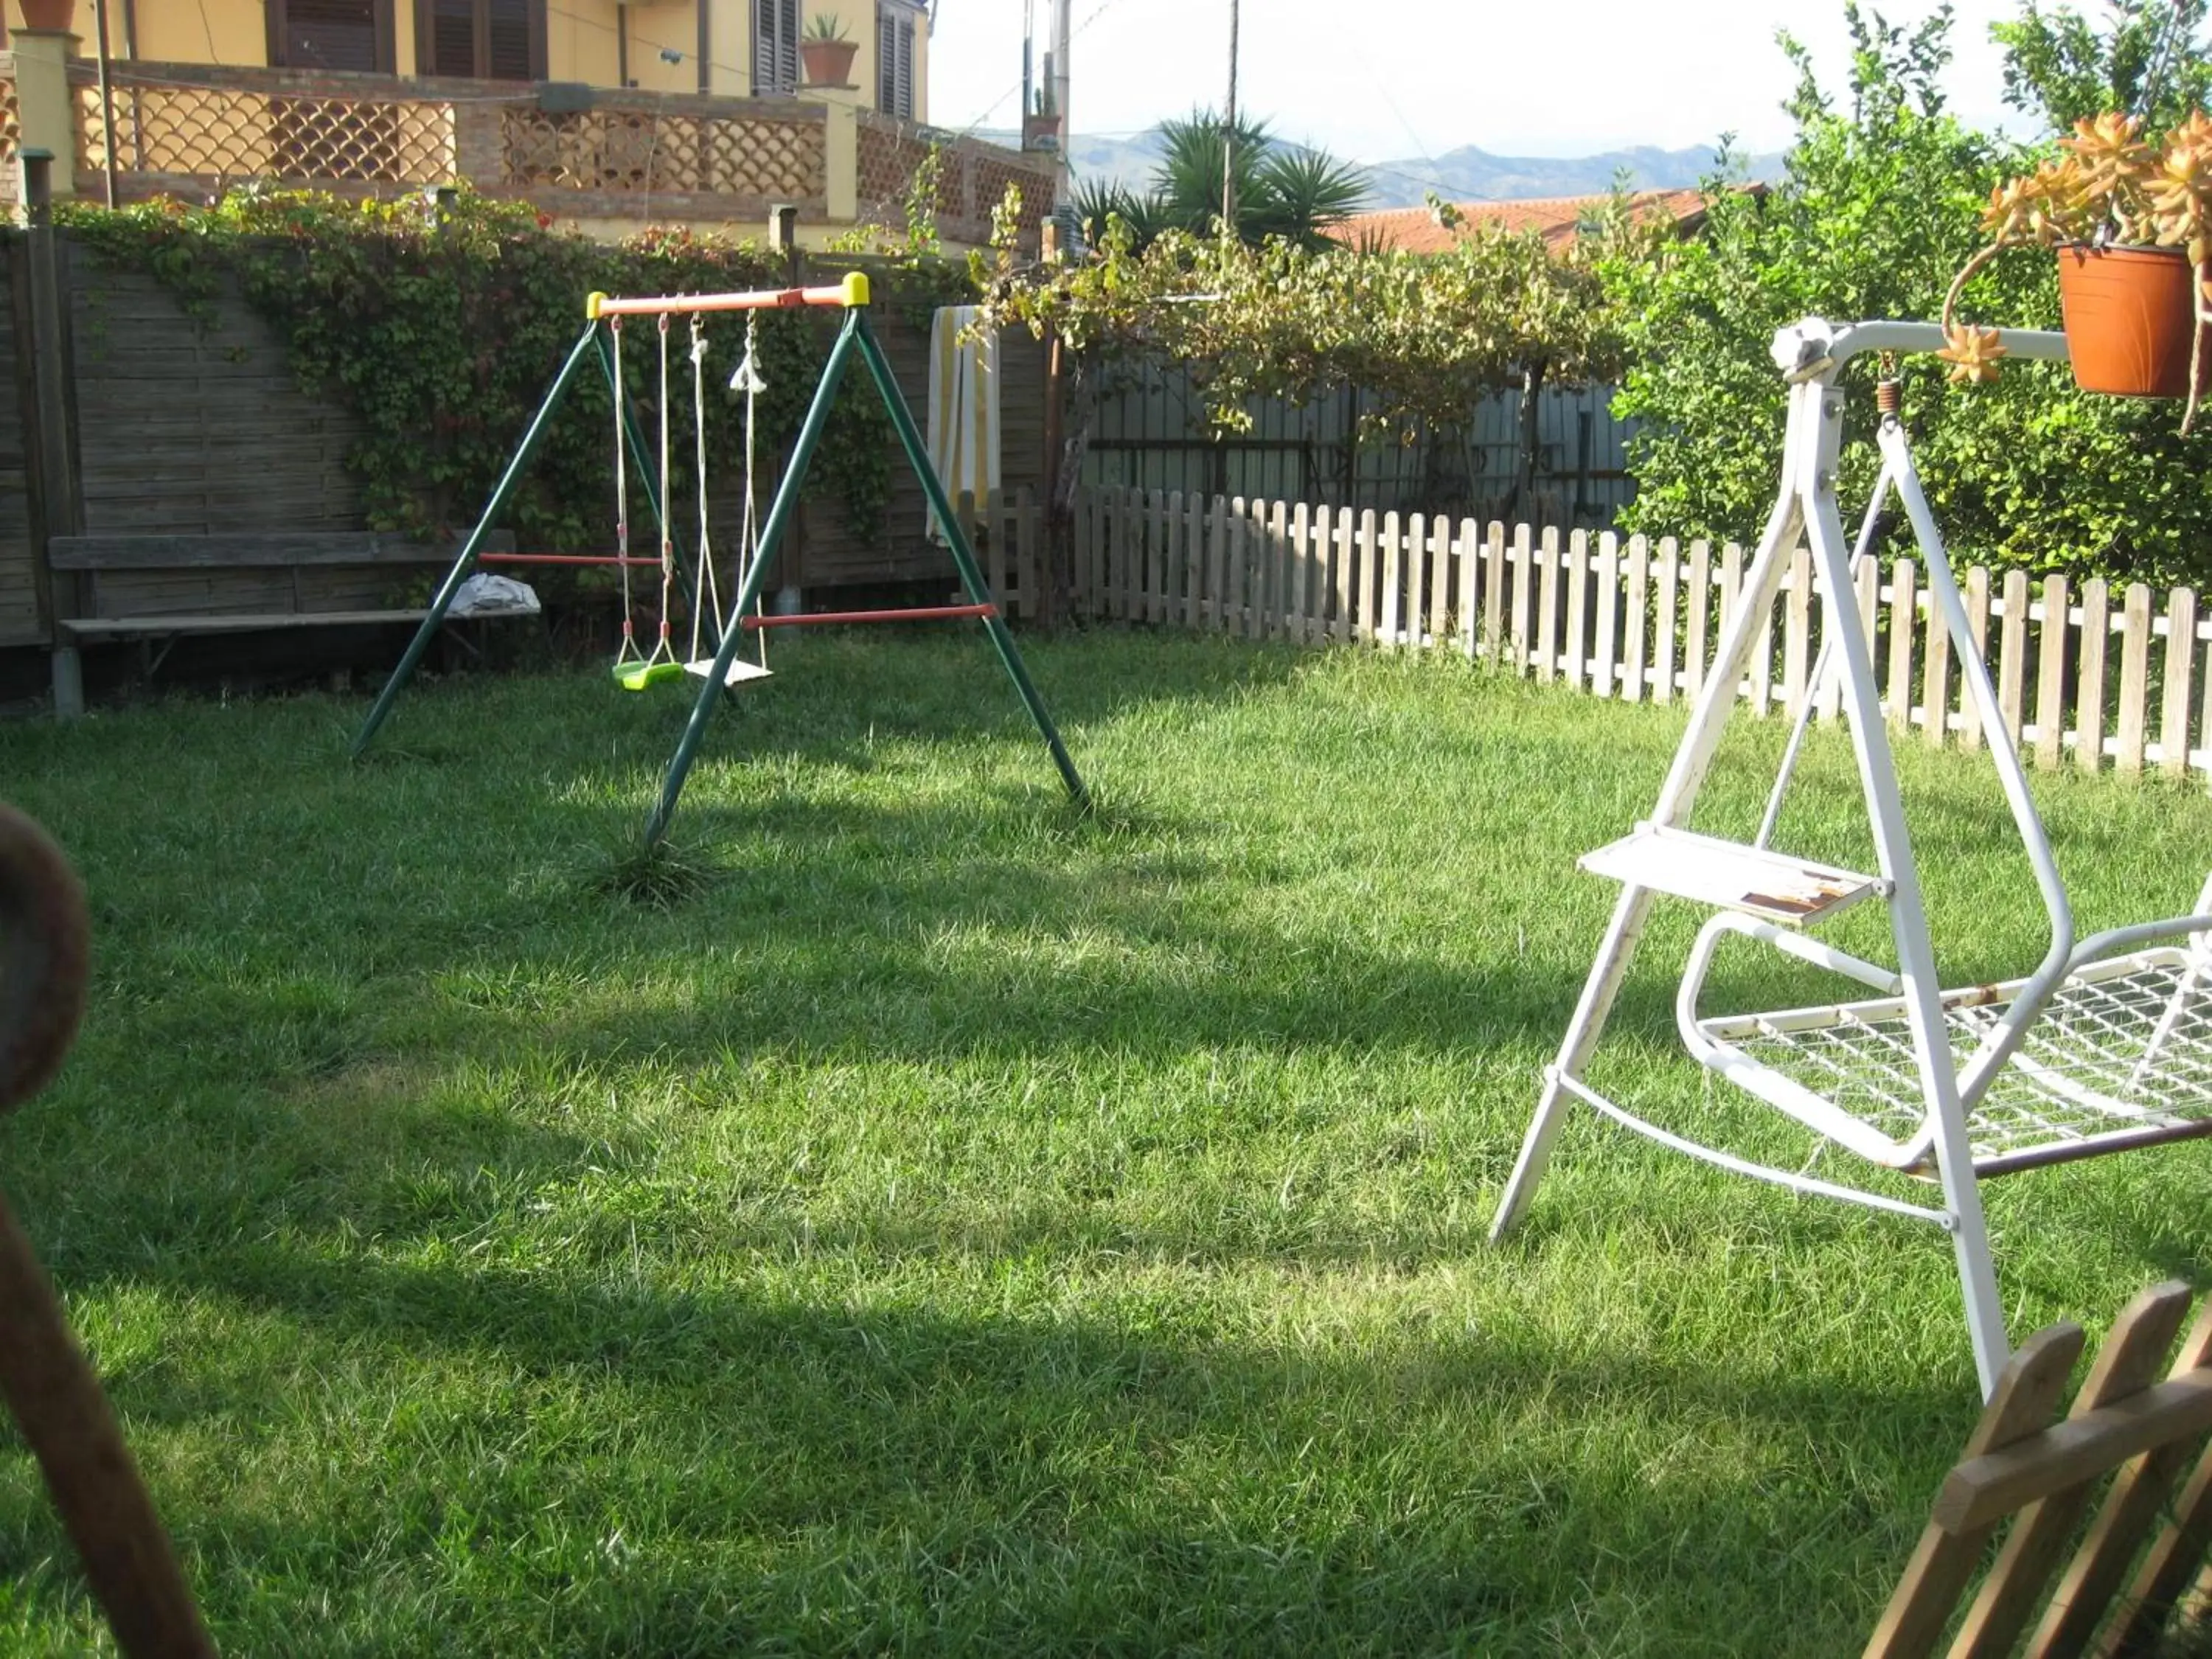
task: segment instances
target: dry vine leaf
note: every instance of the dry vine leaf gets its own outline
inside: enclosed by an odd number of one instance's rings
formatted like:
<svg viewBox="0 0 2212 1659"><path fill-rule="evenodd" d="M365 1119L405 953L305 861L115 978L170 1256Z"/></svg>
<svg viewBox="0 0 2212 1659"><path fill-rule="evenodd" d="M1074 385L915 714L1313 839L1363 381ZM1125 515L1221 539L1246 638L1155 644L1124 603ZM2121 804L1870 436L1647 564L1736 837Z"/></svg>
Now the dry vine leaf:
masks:
<svg viewBox="0 0 2212 1659"><path fill-rule="evenodd" d="M1995 381L1999 373L1999 360L2007 354L1997 329L1960 323L1945 330L1945 344L1936 356L1950 365L1947 377L1954 384L1984 384Z"/></svg>

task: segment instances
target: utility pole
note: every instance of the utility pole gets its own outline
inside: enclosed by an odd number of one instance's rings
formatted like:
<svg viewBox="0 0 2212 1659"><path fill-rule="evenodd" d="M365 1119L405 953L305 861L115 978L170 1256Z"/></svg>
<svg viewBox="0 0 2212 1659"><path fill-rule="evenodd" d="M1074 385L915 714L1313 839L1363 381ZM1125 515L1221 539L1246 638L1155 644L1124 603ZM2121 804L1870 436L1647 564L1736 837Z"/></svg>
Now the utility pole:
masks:
<svg viewBox="0 0 2212 1659"><path fill-rule="evenodd" d="M1060 145L1057 186L1058 199L1063 203L1073 199L1071 150L1073 129L1069 99L1072 0L1051 0L1053 41L1047 76L1060 120Z"/></svg>
<svg viewBox="0 0 2212 1659"><path fill-rule="evenodd" d="M1224 235L1235 236L1237 221L1236 153L1237 114L1237 77L1238 46L1239 0L1230 0L1230 32L1228 87L1223 139L1224 167L1222 221Z"/></svg>

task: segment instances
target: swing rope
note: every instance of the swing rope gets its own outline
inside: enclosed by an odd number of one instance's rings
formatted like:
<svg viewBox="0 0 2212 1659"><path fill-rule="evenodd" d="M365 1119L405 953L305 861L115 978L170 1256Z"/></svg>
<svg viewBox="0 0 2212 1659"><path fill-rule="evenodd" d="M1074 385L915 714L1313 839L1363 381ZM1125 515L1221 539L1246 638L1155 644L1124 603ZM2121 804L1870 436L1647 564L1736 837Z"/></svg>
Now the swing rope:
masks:
<svg viewBox="0 0 2212 1659"><path fill-rule="evenodd" d="M653 654L647 660L647 667L674 660L671 640L670 603L675 573L674 545L672 537L669 359L670 318L665 312L659 319L659 473L662 495L659 517L661 533L661 585L658 640Z"/></svg>
<svg viewBox="0 0 2212 1659"><path fill-rule="evenodd" d="M624 381L622 362L622 326L619 316L607 319L611 340L614 455L617 502L617 542L622 586L622 640L613 670L618 674L630 663L644 661L635 641L629 550L629 528L627 494L627 448L625 436Z"/></svg>
<svg viewBox="0 0 2212 1659"><path fill-rule="evenodd" d="M698 562L692 608L690 659L701 659L703 619L710 614L714 619L714 649L720 650L721 630L719 592L714 573L706 481L708 475L704 380L704 362L710 348L700 314L694 313L690 321L695 436L695 474L698 487Z"/></svg>
<svg viewBox="0 0 2212 1659"><path fill-rule="evenodd" d="M744 393L745 465L742 535L738 574L739 592L751 580L755 562L760 557L756 481L756 410L757 395L767 388L757 365L758 313L748 313L744 353L730 382L733 390L742 388ZM757 636L758 663L764 672L769 665L765 635ZM754 610L757 615L763 610L757 594Z"/></svg>

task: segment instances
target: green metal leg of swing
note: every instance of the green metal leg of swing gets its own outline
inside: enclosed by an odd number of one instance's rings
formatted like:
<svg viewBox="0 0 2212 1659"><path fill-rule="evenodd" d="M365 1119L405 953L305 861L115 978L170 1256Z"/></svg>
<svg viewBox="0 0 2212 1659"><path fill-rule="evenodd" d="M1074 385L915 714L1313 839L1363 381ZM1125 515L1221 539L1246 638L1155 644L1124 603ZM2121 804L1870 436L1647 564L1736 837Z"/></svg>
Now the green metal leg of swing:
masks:
<svg viewBox="0 0 2212 1659"><path fill-rule="evenodd" d="M850 356L856 348L866 363L901 442L901 446L945 533L964 587L975 604L994 602L891 370L867 324L864 310L848 310L759 538L752 567L728 615L720 647L699 695L645 829L644 844L654 847L665 836L743 633L738 623L754 605L779 546ZM1044 739L1071 797L1079 809L1089 810L1091 799L1001 617L994 614L982 619L1003 665Z"/></svg>
<svg viewBox="0 0 2212 1659"><path fill-rule="evenodd" d="M388 677L349 752L356 758L364 752L441 626L457 591L473 568L483 545L541 441L563 393L598 337L599 325L596 320L586 324L538 409L478 520L433 599L429 610L392 674Z"/></svg>
<svg viewBox="0 0 2212 1659"><path fill-rule="evenodd" d="M893 372L861 314L858 330L860 351L878 390L908 461L945 534L966 591L975 604L995 604L967 538L933 465ZM981 619L1001 661L1046 744L1073 804L1086 812L1091 805L1088 789L1077 771L1040 693L1030 678L1010 630L996 611Z"/></svg>
<svg viewBox="0 0 2212 1659"><path fill-rule="evenodd" d="M721 696L732 660L744 635L738 622L754 605L793 513L811 459L817 446L856 338L862 312L850 309L831 351L758 540L750 568L729 611L718 651L703 682L644 830L644 846L653 848L664 837L717 701Z"/></svg>

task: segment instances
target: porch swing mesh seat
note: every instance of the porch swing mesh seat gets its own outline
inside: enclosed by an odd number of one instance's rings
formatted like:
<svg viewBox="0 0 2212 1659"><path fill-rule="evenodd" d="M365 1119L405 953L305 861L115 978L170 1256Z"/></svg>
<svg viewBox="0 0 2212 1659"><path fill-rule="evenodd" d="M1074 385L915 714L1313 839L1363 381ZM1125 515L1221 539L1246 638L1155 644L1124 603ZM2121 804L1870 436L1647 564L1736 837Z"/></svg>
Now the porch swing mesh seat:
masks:
<svg viewBox="0 0 2212 1659"><path fill-rule="evenodd" d="M2028 1029L2019 1050L1965 1114L1975 1171L1986 1176L2136 1144L2212 1133L2212 963L2186 951L2134 952L2069 975ZM1816 1094L1890 1143L1889 1166L1920 1173L1929 1169L1934 1143L1905 999L1892 998L1698 1021L1695 1028L1724 1071L1756 1068ZM2027 981L1947 992L1940 1000L1954 1067L1964 1070Z"/></svg>
<svg viewBox="0 0 2212 1659"><path fill-rule="evenodd" d="M1797 1191L1938 1224L1952 1240L1978 1371L1986 1397L2011 1354L1978 1183L1989 1177L2212 1133L2212 878L2190 914L2075 938L2070 902L1913 459L1893 371L1885 369L1876 442L1881 462L1856 545L1847 542L1836 495L1844 402L1838 376L1854 356L1935 351L1944 341L1935 325L1881 321L1840 326L1814 318L1778 333L1773 356L1791 390L1778 497L1650 819L1579 862L1622 889L1498 1209L1493 1237L1513 1226L1543 1176L1568 1104L1577 1101L1677 1152ZM2043 959L2023 978L1945 988L1925 909L1856 581L1893 499L1902 507L1923 562L1931 624L1945 630L2051 927ZM1690 901L1709 910L1675 983L1675 1025L1686 1052L1703 1066L1875 1167L1924 1177L1941 1186L1940 1200L1911 1203L1873 1187L1760 1164L1636 1115L1584 1076L1659 896ZM1757 835L1748 844L1693 832L1689 821L1801 534L1809 544L1823 617L1819 657ZM1879 874L1862 874L1793 856L1771 845L1812 712L1826 703L1847 719ZM1707 975L1723 943L1740 938L1858 983L1854 999L1774 1011L1710 1014L1699 1007ZM1886 909L1895 967L1861 959L1810 936L1821 923L1865 900ZM2014 358L2064 360L2063 335L2008 330L2001 337Z"/></svg>

